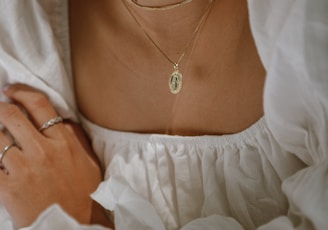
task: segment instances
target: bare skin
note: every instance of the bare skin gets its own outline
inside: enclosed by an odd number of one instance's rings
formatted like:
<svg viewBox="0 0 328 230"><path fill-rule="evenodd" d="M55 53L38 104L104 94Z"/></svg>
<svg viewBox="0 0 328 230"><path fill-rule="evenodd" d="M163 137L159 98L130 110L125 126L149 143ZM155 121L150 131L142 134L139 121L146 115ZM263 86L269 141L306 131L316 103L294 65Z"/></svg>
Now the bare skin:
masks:
<svg viewBox="0 0 328 230"><path fill-rule="evenodd" d="M70 17L72 60L76 91L79 108L84 115L93 122L104 127L116 130L146 133L159 133L185 135L220 135L240 132L254 123L263 115L262 98L265 72L258 56L250 30L246 1L240 0L224 0L216 1L207 21L201 29L193 47L188 50L185 57L179 65L184 77L183 90L177 95L172 95L168 88L168 79L173 69L172 64L167 61L150 42L127 11L121 1L89 1L82 5L75 0L70 0ZM208 1L195 0L191 3L168 11L149 11L131 7L145 28L170 58L176 60L193 31ZM144 4L153 2L144 0Z"/></svg>
<svg viewBox="0 0 328 230"><path fill-rule="evenodd" d="M87 224L91 222L93 205L90 195L97 187L101 180L101 173L100 168L90 156L92 151L82 130L77 124L70 123L66 124L60 123L39 132L37 127L57 114L50 103L44 95L36 90L24 85L14 85L3 91L5 95L27 111L30 119L15 105L2 102L0 104L0 121L7 129L19 144L20 148L16 147L10 148L3 160L3 164L10 174L0 173L0 201L10 214L16 227L25 227L30 225L44 209L55 203L59 204L63 209L81 223ZM0 131L0 145L5 146L12 142Z"/></svg>

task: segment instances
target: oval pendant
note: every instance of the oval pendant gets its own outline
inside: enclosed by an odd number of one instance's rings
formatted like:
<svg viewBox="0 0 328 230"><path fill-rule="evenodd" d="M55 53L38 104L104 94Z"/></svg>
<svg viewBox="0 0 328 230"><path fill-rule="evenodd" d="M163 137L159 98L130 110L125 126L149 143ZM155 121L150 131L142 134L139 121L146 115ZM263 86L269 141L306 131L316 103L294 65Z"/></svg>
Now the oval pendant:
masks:
<svg viewBox="0 0 328 230"><path fill-rule="evenodd" d="M169 87L172 94L176 94L179 93L182 87L182 74L177 70L175 70L171 75L169 81Z"/></svg>

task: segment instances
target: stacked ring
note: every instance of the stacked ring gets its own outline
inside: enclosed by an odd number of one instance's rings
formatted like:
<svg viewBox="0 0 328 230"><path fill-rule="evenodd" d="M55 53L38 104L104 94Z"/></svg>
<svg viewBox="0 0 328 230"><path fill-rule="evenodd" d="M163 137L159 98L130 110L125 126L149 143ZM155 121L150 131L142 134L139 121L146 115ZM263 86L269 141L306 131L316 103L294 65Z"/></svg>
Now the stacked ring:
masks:
<svg viewBox="0 0 328 230"><path fill-rule="evenodd" d="M58 123L59 123L63 122L63 118L59 116L56 117L51 119L43 124L39 129L40 132Z"/></svg>

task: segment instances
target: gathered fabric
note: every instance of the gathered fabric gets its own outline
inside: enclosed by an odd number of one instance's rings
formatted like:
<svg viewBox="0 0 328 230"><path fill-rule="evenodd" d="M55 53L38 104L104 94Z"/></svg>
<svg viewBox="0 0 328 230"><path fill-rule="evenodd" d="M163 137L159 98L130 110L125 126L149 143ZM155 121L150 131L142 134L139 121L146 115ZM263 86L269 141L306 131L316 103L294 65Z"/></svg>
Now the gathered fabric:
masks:
<svg viewBox="0 0 328 230"><path fill-rule="evenodd" d="M253 229L268 222L275 217L286 214L288 209L287 201L281 189L281 184L283 180L304 167L303 163L292 154L282 150L276 142L267 128L266 122L263 118L246 130L238 134L223 136L178 137L180 136L138 134L113 131L102 128L82 118L82 122L88 133L92 136L93 146L106 169L105 181L101 187L93 194L93 198L100 203L106 203L108 190L112 188L108 179L112 177L119 182L127 185L151 203L165 225L167 229L178 229L195 219L214 215L231 216L248 229ZM122 221L127 217L123 214Z"/></svg>

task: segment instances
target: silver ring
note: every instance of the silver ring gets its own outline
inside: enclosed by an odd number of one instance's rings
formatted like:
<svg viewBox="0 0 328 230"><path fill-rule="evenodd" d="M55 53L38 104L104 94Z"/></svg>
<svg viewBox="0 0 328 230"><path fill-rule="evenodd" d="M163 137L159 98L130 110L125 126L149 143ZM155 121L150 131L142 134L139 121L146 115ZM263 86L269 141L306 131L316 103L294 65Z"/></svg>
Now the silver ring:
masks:
<svg viewBox="0 0 328 230"><path fill-rule="evenodd" d="M63 122L63 118L59 116L56 117L51 119L43 124L39 129L40 132L56 124Z"/></svg>
<svg viewBox="0 0 328 230"><path fill-rule="evenodd" d="M7 152L10 148L16 146L16 144L14 143L12 143L8 145L3 148L0 153L0 169L4 170L5 168L2 161L3 161L3 158Z"/></svg>

